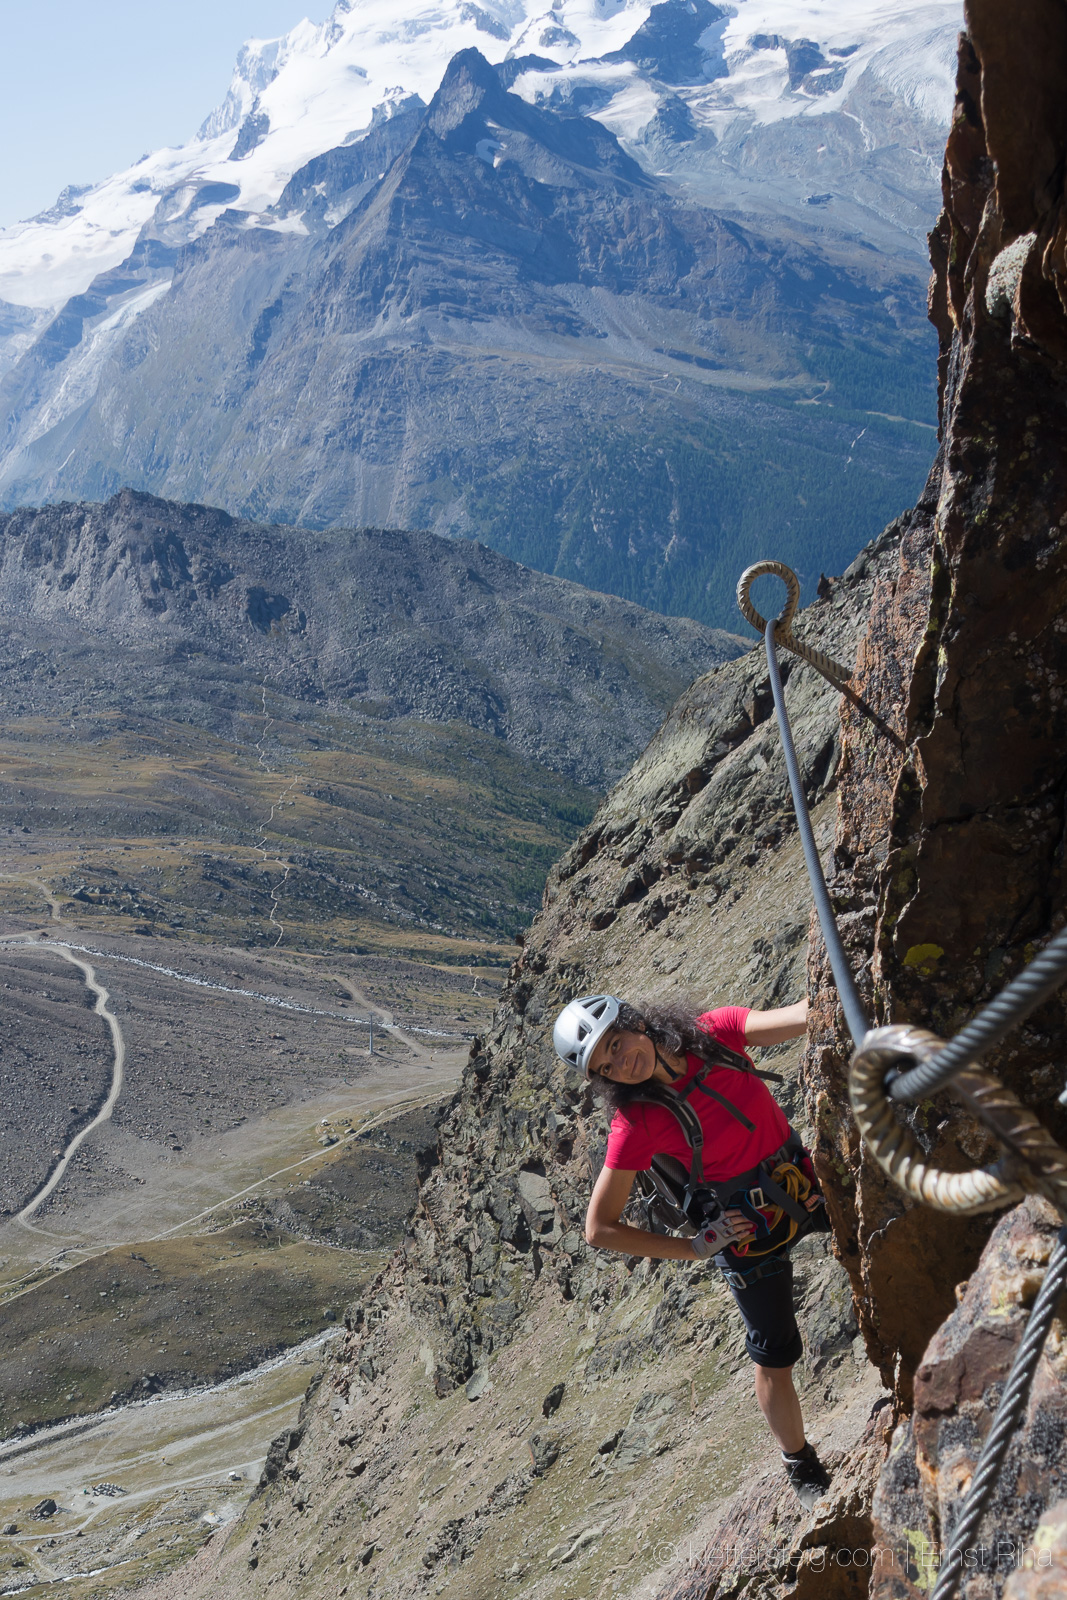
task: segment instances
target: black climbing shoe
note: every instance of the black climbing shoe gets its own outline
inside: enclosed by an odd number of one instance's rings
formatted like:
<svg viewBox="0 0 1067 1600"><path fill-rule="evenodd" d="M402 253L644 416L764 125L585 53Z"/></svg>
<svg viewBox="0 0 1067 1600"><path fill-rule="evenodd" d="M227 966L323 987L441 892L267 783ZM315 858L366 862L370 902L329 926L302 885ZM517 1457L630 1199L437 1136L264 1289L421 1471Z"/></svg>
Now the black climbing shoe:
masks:
<svg viewBox="0 0 1067 1600"><path fill-rule="evenodd" d="M811 1443L806 1443L802 1450L794 1455L783 1455L783 1463L791 1486L806 1510L810 1511L829 1487L830 1478Z"/></svg>

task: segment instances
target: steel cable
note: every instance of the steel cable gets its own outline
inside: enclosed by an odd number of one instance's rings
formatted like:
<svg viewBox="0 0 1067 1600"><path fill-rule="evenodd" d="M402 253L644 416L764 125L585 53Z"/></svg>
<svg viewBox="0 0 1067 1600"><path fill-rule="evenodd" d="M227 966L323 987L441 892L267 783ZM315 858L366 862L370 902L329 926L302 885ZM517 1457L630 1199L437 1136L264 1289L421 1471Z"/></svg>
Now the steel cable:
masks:
<svg viewBox="0 0 1067 1600"><path fill-rule="evenodd" d="M841 939L814 836L784 698L784 692L775 646L776 619L772 619L765 624L764 640L770 680L776 715L798 828L819 920L846 1021L856 1047L860 1047L869 1027Z"/></svg>
<svg viewBox="0 0 1067 1600"><path fill-rule="evenodd" d="M863 1134L885 1170L915 1196L946 1209L973 1213L1010 1203L1022 1192L1013 1180L1016 1175L1055 1202L1062 1216L1067 1215L1067 1155L1033 1116L996 1079L972 1066L973 1057L999 1041L1067 979L1067 928L1057 935L1040 955L954 1038L916 1067L895 1074L885 1071L885 1062L902 1054L920 1055L941 1042L931 1035L899 1026L870 1031L841 938L814 837L790 725L775 645L776 628L781 627L783 644L812 663L840 691L848 694L847 675L839 664L806 647L798 649L790 628L800 588L790 569L769 561L747 570L739 585L738 598L746 618L763 628L769 676L791 793L813 896L845 1018L856 1047L850 1074L850 1091ZM962 1559L978 1532L1013 1435L1024 1412L1038 1364L1067 1275L1067 1229L1061 1230L1025 1329L930 1600L951 1600L962 1573ZM970 1174L946 1174L925 1166L913 1136L890 1117L889 1093L895 1101L920 1099L955 1080L962 1100L995 1131L1015 1157L1016 1170L980 1169ZM764 622L748 601L748 584L760 573L774 573L786 582L790 595L782 618Z"/></svg>
<svg viewBox="0 0 1067 1600"><path fill-rule="evenodd" d="M1067 1228L1061 1230L1009 1373L994 1419L984 1442L949 1548L945 1553L931 1600L951 1600L961 1576L964 1553L972 1548L1009 1445L1025 1409L1037 1367L1067 1275Z"/></svg>

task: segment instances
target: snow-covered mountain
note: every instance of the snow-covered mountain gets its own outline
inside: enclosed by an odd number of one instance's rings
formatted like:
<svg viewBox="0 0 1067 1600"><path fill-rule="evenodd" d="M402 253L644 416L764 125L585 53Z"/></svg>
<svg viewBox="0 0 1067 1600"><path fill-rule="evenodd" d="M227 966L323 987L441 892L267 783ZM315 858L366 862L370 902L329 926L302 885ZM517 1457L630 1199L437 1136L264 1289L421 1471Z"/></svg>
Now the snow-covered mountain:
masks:
<svg viewBox="0 0 1067 1600"><path fill-rule="evenodd" d="M341 0L328 22L244 47L228 96L187 146L157 154L0 237L0 505L105 497L124 485L241 514L314 526L375 524L474 536L531 566L710 622L728 620L736 570L763 552L770 523L778 550L809 578L840 567L919 490L934 445L932 336L925 316L926 232L936 216L959 0L566 0L538 12L525 0Z"/></svg>
<svg viewBox="0 0 1067 1600"><path fill-rule="evenodd" d="M840 143L858 139L864 174L847 200L917 235L929 220L912 190L936 178L936 149L951 106L955 36L961 19L960 0L741 0L724 7L702 0L551 0L345 0L339 0L330 18L318 27L305 20L282 39L249 42L240 53L228 96L186 145L155 152L90 189L67 189L47 213L0 231L0 343L10 341L9 358L27 345L46 314L127 258L144 228L171 246L199 236L227 207L262 217L275 204L292 175L321 152L358 140L413 96L429 102L452 55L475 45L490 62L514 62L513 90L528 100L594 115L629 145L644 144L645 160L722 199L724 188L740 206L789 203L772 191L792 167L796 203L830 203L822 196L842 189ZM681 129L699 144L698 171L666 148ZM892 172L881 194L870 170L888 158ZM754 177L772 189L744 195ZM915 170L900 183L899 163Z"/></svg>

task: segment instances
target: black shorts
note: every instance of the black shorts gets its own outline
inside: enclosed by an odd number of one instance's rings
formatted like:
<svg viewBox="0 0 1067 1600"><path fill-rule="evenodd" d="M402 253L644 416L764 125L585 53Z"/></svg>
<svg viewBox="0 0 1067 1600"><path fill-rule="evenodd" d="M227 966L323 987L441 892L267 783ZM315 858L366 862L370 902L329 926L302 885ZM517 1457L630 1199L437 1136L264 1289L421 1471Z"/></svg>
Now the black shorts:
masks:
<svg viewBox="0 0 1067 1600"><path fill-rule="evenodd" d="M779 1270L761 1277L745 1288L729 1286L747 1327L746 1350L751 1360L758 1365L771 1368L790 1368L799 1360L804 1350L793 1307L793 1270L791 1262L784 1260Z"/></svg>

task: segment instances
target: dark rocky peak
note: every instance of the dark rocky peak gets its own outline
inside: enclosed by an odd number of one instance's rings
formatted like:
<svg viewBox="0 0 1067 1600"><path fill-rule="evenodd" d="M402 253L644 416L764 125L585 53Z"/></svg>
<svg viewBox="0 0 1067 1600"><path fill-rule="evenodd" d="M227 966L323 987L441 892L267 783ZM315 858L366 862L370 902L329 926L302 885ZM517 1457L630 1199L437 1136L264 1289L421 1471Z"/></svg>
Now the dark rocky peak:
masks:
<svg viewBox="0 0 1067 1600"><path fill-rule="evenodd" d="M646 20L622 48L604 57L607 62L630 61L643 71L668 84L695 84L726 75L728 71L722 44L722 28L710 33L716 23L725 23L732 13L729 9L714 4L709 0L664 0L653 6Z"/></svg>
<svg viewBox="0 0 1067 1600"><path fill-rule="evenodd" d="M551 59L533 54L520 56L509 56L502 62L497 64L495 69L505 89L511 89L517 79L527 71L554 73L561 71L558 63Z"/></svg>
<svg viewBox="0 0 1067 1600"><path fill-rule="evenodd" d="M855 45L830 50L828 59L818 42L806 37L793 39L777 34L756 33L748 39L749 47L756 51L784 50L787 59L790 91L814 95L830 93L839 88L844 79L844 68L841 64L859 48Z"/></svg>
<svg viewBox="0 0 1067 1600"><path fill-rule="evenodd" d="M544 168L543 155L545 151L562 163L646 187L649 181L638 164L625 154L614 135L592 119L575 116L561 117L531 106L505 89L497 72L476 49L468 49L452 59L427 114L426 127L451 154L474 154L489 167L515 159L533 176L552 177ZM500 137L506 133L513 136L511 141ZM559 172L552 162L553 176Z"/></svg>
<svg viewBox="0 0 1067 1600"><path fill-rule="evenodd" d="M234 522L225 512L203 507L174 507L149 495L125 489L105 506L63 503L40 511L23 508L0 520L0 588L19 595L19 610L44 615L73 614L82 627L112 629L167 614L172 618L189 615L200 599L213 597L234 576L231 567L213 554L213 548L224 541Z"/></svg>
<svg viewBox="0 0 1067 1600"><path fill-rule="evenodd" d="M789 81L791 89L798 89L808 74L828 65L817 42L807 38L783 41L789 67Z"/></svg>
<svg viewBox="0 0 1067 1600"><path fill-rule="evenodd" d="M328 248L348 254L353 233L365 244L395 224L409 235L420 211L428 228L485 234L485 212L509 211L505 229L514 227L513 205L530 201L528 182L567 189L593 187L607 179L615 192L619 182L645 190L655 187L609 131L593 119L575 114L577 107L534 108L507 90L515 74L492 67L476 48L454 56L429 107L412 95L360 141L325 152L294 174L274 209L279 217L299 211L313 232L339 234ZM540 195L533 200L536 227L551 218L552 207ZM211 239L219 238L227 222L222 217L211 231ZM522 62L544 64L532 56Z"/></svg>
<svg viewBox="0 0 1067 1600"><path fill-rule="evenodd" d="M455 56L411 144L324 240L326 266L321 294L312 290L316 318L334 327L343 319L362 334L387 309L409 320L424 312L464 318L521 318L526 332L605 337L585 320L588 307L559 292L563 285L597 285L619 294L671 295L739 323L739 307L758 292L762 318L808 316L822 299L871 305L875 291L793 244L770 243L746 227L684 202L639 168L599 121L529 104L502 87L498 74L475 49ZM667 104L659 130L691 139L695 131L683 101Z"/></svg>
<svg viewBox="0 0 1067 1600"><path fill-rule="evenodd" d="M616 139L594 120L534 108L503 89L481 53L470 49L455 58L412 144L324 241L326 269L312 294L313 316L336 327L340 316L362 334L380 315L520 319L528 333L579 336L592 330L562 285L597 283L616 292L672 293L689 274L715 262L717 292L727 284L721 270L724 257L750 254L740 230L675 202L623 152Z"/></svg>
<svg viewBox="0 0 1067 1600"><path fill-rule="evenodd" d="M459 53L450 61L438 90L431 102L427 116L427 127L444 142L472 115L482 118L506 116L506 93L495 70L478 50L472 48Z"/></svg>

